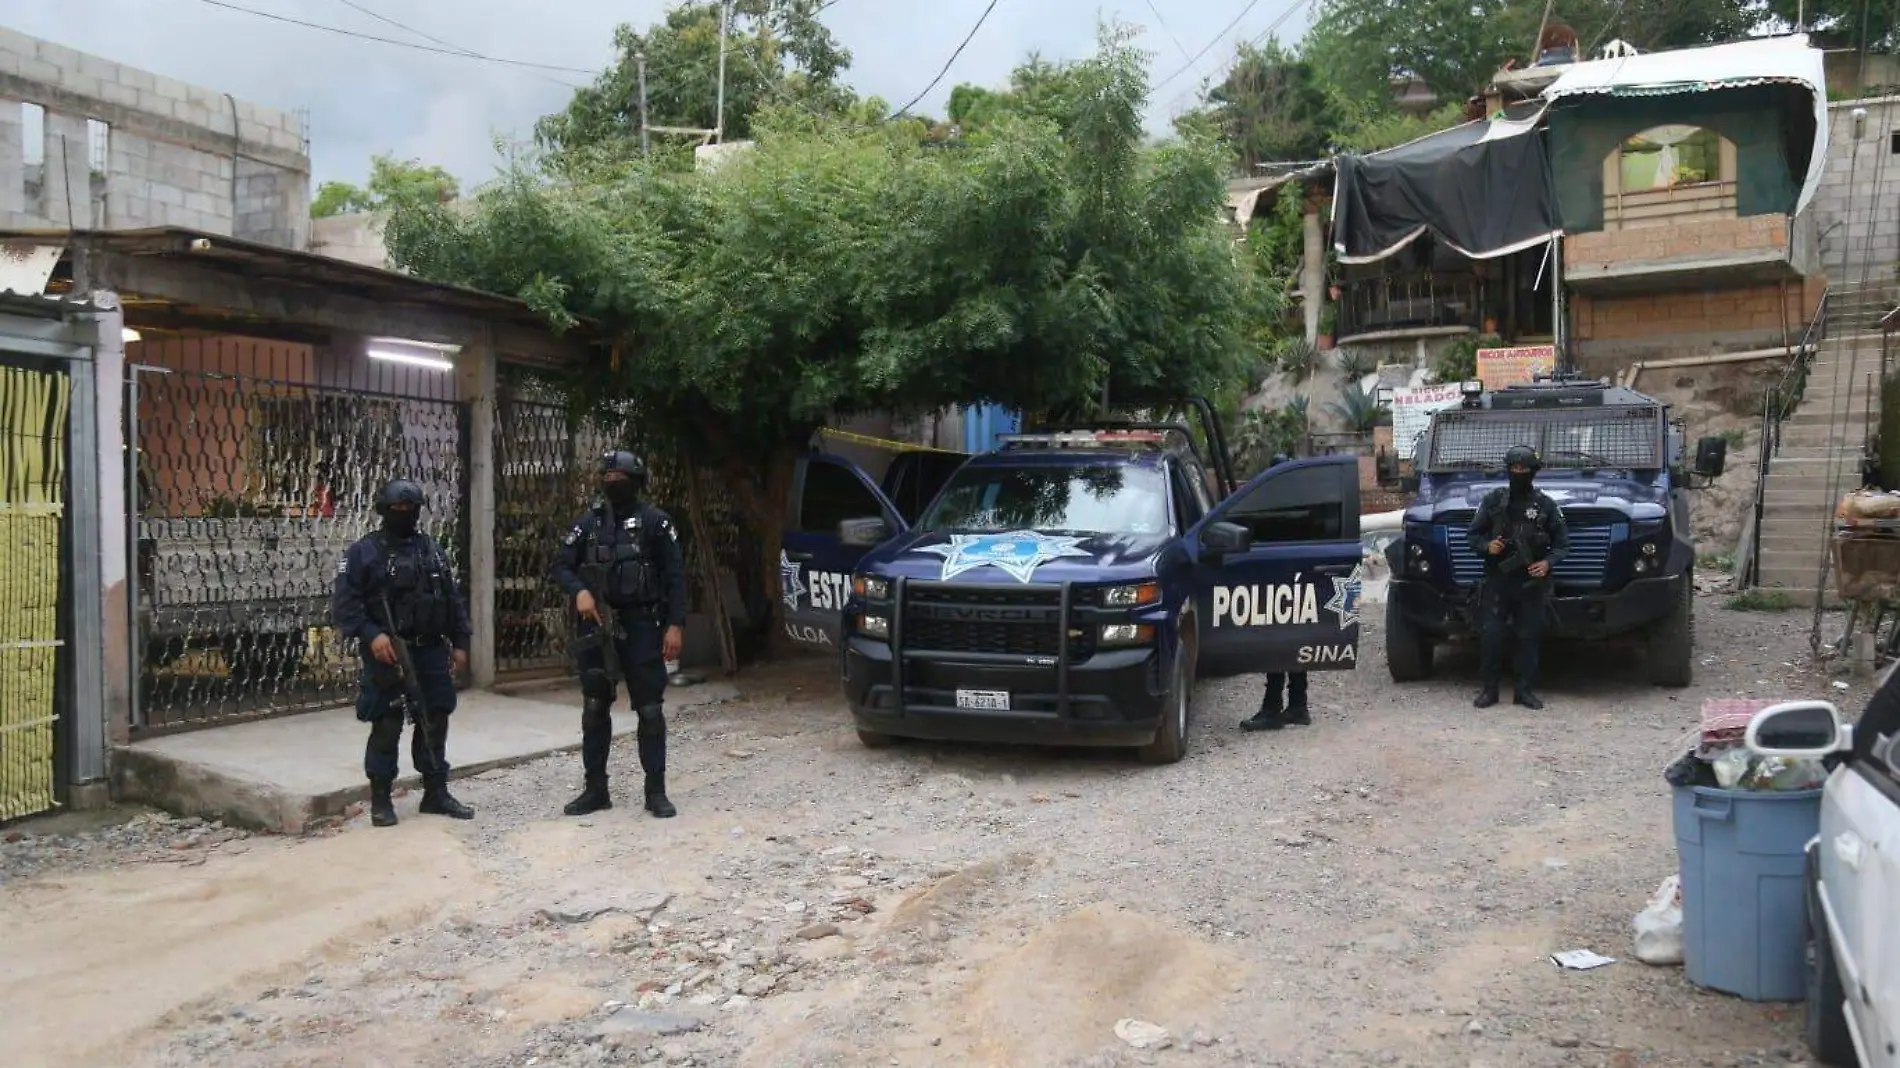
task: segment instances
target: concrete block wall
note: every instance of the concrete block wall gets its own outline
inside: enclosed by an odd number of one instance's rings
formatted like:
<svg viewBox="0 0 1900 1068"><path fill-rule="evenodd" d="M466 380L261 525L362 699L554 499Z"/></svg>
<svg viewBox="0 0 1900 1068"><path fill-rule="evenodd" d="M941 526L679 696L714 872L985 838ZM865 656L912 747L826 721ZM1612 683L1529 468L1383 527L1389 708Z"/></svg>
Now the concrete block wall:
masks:
<svg viewBox="0 0 1900 1068"><path fill-rule="evenodd" d="M1820 257L1823 270L1836 282L1858 282L1869 270L1891 278L1894 264L1900 263L1900 154L1895 154L1894 136L1900 133L1900 96L1880 99L1838 102L1830 105L1828 161L1813 207L1820 232ZM1863 107L1867 113L1860 140L1854 140L1852 112Z"/></svg>
<svg viewBox="0 0 1900 1068"><path fill-rule="evenodd" d="M1563 243L1566 270L1599 268L1635 261L1663 262L1705 259L1715 260L1745 252L1789 249L1789 220L1785 215L1771 214L1752 216L1691 216L1667 224L1568 235Z"/></svg>
<svg viewBox="0 0 1900 1068"><path fill-rule="evenodd" d="M309 160L301 117L0 28L0 228L129 228L170 225L301 249L308 243ZM23 103L45 109L43 165L30 164ZM104 169L94 172L89 121L106 125Z"/></svg>
<svg viewBox="0 0 1900 1068"><path fill-rule="evenodd" d="M387 269L392 267L383 238L381 220L375 213L358 212L311 220L310 251L354 263Z"/></svg>
<svg viewBox="0 0 1900 1068"><path fill-rule="evenodd" d="M1581 360L1609 361L1602 366L1615 366L1631 362L1777 347L1784 345L1783 323L1792 339L1799 339L1817 308L1825 283L1819 275L1797 281L1708 286L1688 291L1603 294L1576 293L1570 294L1570 327Z"/></svg>

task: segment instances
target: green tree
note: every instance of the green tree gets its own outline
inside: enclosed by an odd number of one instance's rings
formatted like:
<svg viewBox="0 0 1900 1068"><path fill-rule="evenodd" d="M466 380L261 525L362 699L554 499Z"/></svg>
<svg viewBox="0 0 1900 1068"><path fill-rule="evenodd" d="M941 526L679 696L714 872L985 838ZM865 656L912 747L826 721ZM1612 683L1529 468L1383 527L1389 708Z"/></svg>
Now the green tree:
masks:
<svg viewBox="0 0 1900 1068"><path fill-rule="evenodd" d="M646 56L649 124L711 130L718 122L720 3L696 0L671 8L664 21L642 33L623 23L615 32L615 63L590 86L577 90L565 111L543 118L536 126L537 141L558 158L630 158L640 142L638 54ZM790 102L822 112L843 112L855 98L836 80L850 65L851 56L817 17L826 5L822 0L735 0L728 34L724 118L725 141L750 138L754 116L769 104ZM656 150L665 147L669 139L657 135Z"/></svg>
<svg viewBox="0 0 1900 1068"><path fill-rule="evenodd" d="M321 184L312 200L310 211L312 218L323 218L348 213L391 210L399 205L446 204L461 195L458 181L440 166L424 164L416 160L401 160L389 155L377 155L372 158L371 172L366 189L346 182L330 181Z"/></svg>
<svg viewBox="0 0 1900 1068"><path fill-rule="evenodd" d="M1248 383L1244 317L1255 288L1219 216L1225 193L1223 153L1211 140L1144 148L1145 68L1126 31L1105 31L1098 55L1066 69L1078 89L1067 123L1011 114L952 152L926 150L911 124L861 128L793 110L761 112L756 149L709 173L624 162L574 181L518 169L478 195L470 212L423 206L396 213L387 230L393 259L420 276L523 297L561 327L587 316L627 355L575 369L565 385L578 404L632 406L652 427L720 470L771 558L777 552L790 470L813 431L843 412L920 413L985 400L1039 412L1086 411L1108 397L1198 393L1229 397Z"/></svg>
<svg viewBox="0 0 1900 1068"><path fill-rule="evenodd" d="M1890 51L1894 47L1895 13L1892 6L1855 0L1812 0L1803 4L1798 0L1766 0L1765 7L1768 14L1791 26L1798 16L1805 18L1808 30L1829 36L1842 46L1856 48L1865 47L1873 51Z"/></svg>
<svg viewBox="0 0 1900 1068"><path fill-rule="evenodd" d="M1009 89L1001 90L967 84L959 84L952 91L949 103L949 120L969 132L976 132L995 125L1006 117L1044 119L1065 129L1076 120L1086 88L1086 70L1085 65L1053 62L1034 54L1012 71Z"/></svg>
<svg viewBox="0 0 1900 1068"><path fill-rule="evenodd" d="M1310 64L1272 39L1262 48L1243 43L1230 74L1207 92L1203 109L1182 117L1179 123L1211 122L1234 152L1238 173L1251 176L1261 162L1310 160L1326 156L1339 121L1331 101L1318 82Z"/></svg>

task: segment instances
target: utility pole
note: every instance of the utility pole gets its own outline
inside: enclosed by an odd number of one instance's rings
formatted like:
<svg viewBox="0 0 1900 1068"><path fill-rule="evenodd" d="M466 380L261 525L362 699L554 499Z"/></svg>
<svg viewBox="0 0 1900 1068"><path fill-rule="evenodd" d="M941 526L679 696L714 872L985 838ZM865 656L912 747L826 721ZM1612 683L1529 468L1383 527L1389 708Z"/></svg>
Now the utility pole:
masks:
<svg viewBox="0 0 1900 1068"><path fill-rule="evenodd" d="M636 52L635 57L638 71L639 113L641 144L643 157L650 155L650 148L648 118L648 96L646 74L646 57L644 52Z"/></svg>
<svg viewBox="0 0 1900 1068"><path fill-rule="evenodd" d="M723 124L726 82L727 52L727 37L730 18L730 0L722 0L720 7L718 83L714 141L723 145Z"/></svg>

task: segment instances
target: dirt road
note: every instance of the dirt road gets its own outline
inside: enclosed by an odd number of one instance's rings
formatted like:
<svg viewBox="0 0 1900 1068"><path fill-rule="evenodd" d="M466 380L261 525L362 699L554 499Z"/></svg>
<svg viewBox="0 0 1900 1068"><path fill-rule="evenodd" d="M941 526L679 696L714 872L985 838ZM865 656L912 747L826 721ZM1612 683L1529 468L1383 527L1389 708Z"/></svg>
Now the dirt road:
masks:
<svg viewBox="0 0 1900 1068"><path fill-rule="evenodd" d="M1702 602L1700 683L1679 694L1630 683L1613 663L1566 667L1555 650L1545 712L1470 709L1471 661L1453 658L1431 684L1394 688L1371 633L1360 672L1315 677L1316 725L1258 737L1234 729L1259 696L1253 679L1202 687L1187 761L1149 769L1106 754L918 745L866 752L844 724L827 662L771 669L743 678L746 700L684 712L674 723L676 821L652 821L625 792L622 808L582 821L557 816L579 777L571 757L486 775L457 789L481 814L473 825L418 818L409 797L402 827L378 832L359 820L329 840L207 842L167 850L164 825L130 843L32 838L0 847L0 873L35 870L0 887L0 1045L10 1066L497 1066L667 1063L744 1068L1117 1065L1446 1066L1748 1065L1799 1062L1799 1006L1768 1008L1691 990L1677 968L1651 969L1629 959L1630 918L1675 863L1663 771L1706 696L1823 694L1828 684L1803 667L1806 616L1741 615ZM1546 956L1577 947L1624 959L1596 972L1560 972ZM1168 1049L1140 1051L1115 1035L1127 1017L1168 1029ZM615 754L620 786L638 786L632 746ZM1833 695L1857 710L1861 691Z"/></svg>

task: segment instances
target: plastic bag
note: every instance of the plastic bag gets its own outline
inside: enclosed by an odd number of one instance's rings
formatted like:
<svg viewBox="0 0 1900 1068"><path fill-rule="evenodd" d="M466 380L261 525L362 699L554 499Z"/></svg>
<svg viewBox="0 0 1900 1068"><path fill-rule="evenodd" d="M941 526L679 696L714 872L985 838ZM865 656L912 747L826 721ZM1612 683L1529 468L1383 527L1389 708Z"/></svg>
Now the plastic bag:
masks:
<svg viewBox="0 0 1900 1068"><path fill-rule="evenodd" d="M1644 910L1634 917L1634 955L1642 962L1653 965L1681 964L1683 960L1682 918L1679 876L1673 875L1665 879Z"/></svg>
<svg viewBox="0 0 1900 1068"><path fill-rule="evenodd" d="M1717 782L1721 789L1734 789L1750 770L1753 760L1752 754L1748 750L1737 747L1722 752L1711 761Z"/></svg>
<svg viewBox="0 0 1900 1068"><path fill-rule="evenodd" d="M1741 780L1741 788L1758 791L1796 791L1814 789L1823 786L1829 774L1823 763L1811 759L1779 757L1761 757Z"/></svg>

